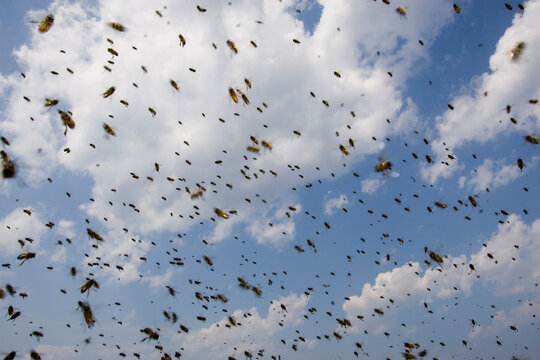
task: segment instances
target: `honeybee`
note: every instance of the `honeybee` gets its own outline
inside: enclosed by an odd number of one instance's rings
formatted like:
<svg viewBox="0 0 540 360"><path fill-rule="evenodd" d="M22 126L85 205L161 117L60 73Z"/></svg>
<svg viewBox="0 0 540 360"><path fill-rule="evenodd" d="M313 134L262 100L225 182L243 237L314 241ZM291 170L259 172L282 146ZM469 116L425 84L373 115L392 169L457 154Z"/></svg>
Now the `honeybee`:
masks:
<svg viewBox="0 0 540 360"><path fill-rule="evenodd" d="M153 117L155 117L157 113L153 108L149 107L148 109L152 116Z"/></svg>
<svg viewBox="0 0 540 360"><path fill-rule="evenodd" d="M527 135L524 137L526 141L532 144L537 144L535 145L539 144L539 139L532 135Z"/></svg>
<svg viewBox="0 0 540 360"><path fill-rule="evenodd" d="M103 241L103 239L101 235L100 235L96 232L89 228L87 228L87 233L89 237L98 241Z"/></svg>
<svg viewBox="0 0 540 360"><path fill-rule="evenodd" d="M204 261L210 266L213 266L213 262L211 258L205 255L206 256L203 256Z"/></svg>
<svg viewBox="0 0 540 360"><path fill-rule="evenodd" d="M121 24L113 22L109 22L108 25L115 30L120 31L118 32L123 32L125 31L125 27Z"/></svg>
<svg viewBox="0 0 540 360"><path fill-rule="evenodd" d="M401 16L405 17L407 14L407 9L403 7L397 7L396 10L397 13Z"/></svg>
<svg viewBox="0 0 540 360"><path fill-rule="evenodd" d="M453 6L454 11L458 14L459 14L461 10L459 6L458 5L454 3Z"/></svg>
<svg viewBox="0 0 540 360"><path fill-rule="evenodd" d="M2 159L1 168L2 172L2 177L5 178L14 178L16 174L18 168L14 161L12 161L8 155L4 150L0 150L0 155Z"/></svg>
<svg viewBox="0 0 540 360"><path fill-rule="evenodd" d="M262 139L262 143L261 141L262 146L268 149L268 150L272 150L272 145L269 141L263 140Z"/></svg>
<svg viewBox="0 0 540 360"><path fill-rule="evenodd" d="M108 124L104 123L103 124L103 128L107 134L112 136L116 136L116 134L112 127L111 128Z"/></svg>
<svg viewBox="0 0 540 360"><path fill-rule="evenodd" d="M75 126L75 122L74 121L68 113L61 110L58 110L59 115L60 114L62 122L65 127L64 136L65 134L66 136L68 127L73 130Z"/></svg>
<svg viewBox="0 0 540 360"><path fill-rule="evenodd" d="M301 132L297 130L294 130L293 133L298 136L301 136Z"/></svg>
<svg viewBox="0 0 540 360"><path fill-rule="evenodd" d="M392 164L391 162L386 160L387 161L382 161L378 163L375 167L376 172L382 172L386 174L387 171L392 170Z"/></svg>
<svg viewBox="0 0 540 360"><path fill-rule="evenodd" d="M170 81L170 85L176 90L179 91L179 87L176 81L171 79Z"/></svg>
<svg viewBox="0 0 540 360"><path fill-rule="evenodd" d="M50 107L54 106L58 104L59 100L55 99L46 99L46 101L44 105L46 107Z"/></svg>
<svg viewBox="0 0 540 360"><path fill-rule="evenodd" d="M251 290L252 288L252 290L256 295L260 297L262 294L262 290L259 288L255 286L252 286Z"/></svg>
<svg viewBox="0 0 540 360"><path fill-rule="evenodd" d="M93 327L96 320L95 319L93 315L92 310L89 304L85 302L81 301L78 301L78 308L80 308L83 315L83 317L86 323L89 328Z"/></svg>
<svg viewBox="0 0 540 360"><path fill-rule="evenodd" d="M292 41L297 44L300 44L300 41L297 39L293 39Z"/></svg>
<svg viewBox="0 0 540 360"><path fill-rule="evenodd" d="M448 206L446 204L440 201L436 201L435 203L435 207L436 206L440 208L444 209Z"/></svg>
<svg viewBox="0 0 540 360"><path fill-rule="evenodd" d="M115 87L113 86L111 86L111 87L107 89L103 94L102 92L102 96L105 98L107 98L112 95L115 91Z"/></svg>
<svg viewBox="0 0 540 360"><path fill-rule="evenodd" d="M384 311L380 309L376 308L375 307L374 312L382 316L383 314L384 316Z"/></svg>
<svg viewBox="0 0 540 360"><path fill-rule="evenodd" d="M523 160L520 158L518 158L516 163L518 167L520 170L521 172L525 166Z"/></svg>
<svg viewBox="0 0 540 360"><path fill-rule="evenodd" d="M260 149L256 146L250 145L251 146L247 146L247 150L254 153L259 153Z"/></svg>
<svg viewBox="0 0 540 360"><path fill-rule="evenodd" d="M509 53L510 60L513 62L515 62L519 61L521 57L526 46L526 43L524 42L519 42Z"/></svg>
<svg viewBox="0 0 540 360"><path fill-rule="evenodd" d="M296 250L301 253L303 253L305 251L300 245L296 245L294 246L295 250Z"/></svg>
<svg viewBox="0 0 540 360"><path fill-rule="evenodd" d="M237 48L235 43L230 39L226 41L226 43L231 50L236 54L238 53L238 48Z"/></svg>
<svg viewBox="0 0 540 360"><path fill-rule="evenodd" d="M10 143L7 138L6 138L3 136L1 136L0 139L2 143L8 146L10 145Z"/></svg>
<svg viewBox="0 0 540 360"><path fill-rule="evenodd" d="M17 259L22 261L19 266L21 266L26 260L31 259L36 257L36 254L32 252L25 252L27 253L22 253L17 256Z"/></svg>
<svg viewBox="0 0 540 360"><path fill-rule="evenodd" d="M80 289L81 293L82 293L86 292L90 290L92 286L96 288L97 289L99 289L99 284L96 280L92 279L88 279L83 285ZM89 295L89 292L88 293Z"/></svg>
<svg viewBox="0 0 540 360"><path fill-rule="evenodd" d="M194 191L191 194L191 200L196 199L202 196L203 195L203 191L199 189Z"/></svg>
<svg viewBox="0 0 540 360"><path fill-rule="evenodd" d="M233 88L229 88L229 94L232 100L236 103L238 103L238 97L234 89Z"/></svg>
<svg viewBox="0 0 540 360"><path fill-rule="evenodd" d="M38 28L38 31L42 33L46 33L51 28L54 23L54 16L51 14L47 14L42 20Z"/></svg>
<svg viewBox="0 0 540 360"><path fill-rule="evenodd" d="M247 96L245 94L241 93L241 97L245 105L249 105L249 100Z"/></svg>
<svg viewBox="0 0 540 360"><path fill-rule="evenodd" d="M350 155L349 151L347 149L344 145L340 144L339 147L340 151L345 155L348 156L346 155Z"/></svg>
<svg viewBox="0 0 540 360"><path fill-rule="evenodd" d="M148 339L151 340L157 340L159 339L159 335L157 332L150 328L144 328L139 331L143 333L148 336L142 339L142 341L144 341Z"/></svg>
<svg viewBox="0 0 540 360"><path fill-rule="evenodd" d="M202 6L197 5L196 7L199 12L204 13L208 10L205 8L200 7Z"/></svg>
<svg viewBox="0 0 540 360"><path fill-rule="evenodd" d="M124 100L120 100L120 103L124 105L126 107L130 106L129 105L129 103L128 102Z"/></svg>
<svg viewBox="0 0 540 360"><path fill-rule="evenodd" d="M249 89L251 89L252 85L249 79L245 78L244 80L246 84L246 87Z"/></svg>
<svg viewBox="0 0 540 360"><path fill-rule="evenodd" d="M224 219L228 219L229 218L229 214L228 214L224 211L218 208L214 208L214 211L216 215Z"/></svg>
<svg viewBox="0 0 540 360"><path fill-rule="evenodd" d="M112 54L114 58L114 56L119 56L118 52L112 48L108 48L107 51Z"/></svg>
<svg viewBox="0 0 540 360"><path fill-rule="evenodd" d="M15 351L11 351L11 352L7 354L4 358L4 360L14 360L16 356L16 352Z"/></svg>
<svg viewBox="0 0 540 360"><path fill-rule="evenodd" d="M180 46L184 47L186 44L186 40L182 34L179 34L179 36Z"/></svg>

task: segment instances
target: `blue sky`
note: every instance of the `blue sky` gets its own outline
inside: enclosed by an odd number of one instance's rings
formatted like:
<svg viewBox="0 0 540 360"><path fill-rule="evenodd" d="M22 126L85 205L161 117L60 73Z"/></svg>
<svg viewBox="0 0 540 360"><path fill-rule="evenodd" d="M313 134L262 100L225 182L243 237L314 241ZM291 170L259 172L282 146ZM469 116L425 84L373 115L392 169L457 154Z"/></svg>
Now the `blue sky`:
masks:
<svg viewBox="0 0 540 360"><path fill-rule="evenodd" d="M327 1L133 2L127 12L125 1L67 1L10 3L0 17L1 44L0 73L0 135L4 137L2 172L13 162L17 176L0 178L0 275L3 341L0 352L28 359L34 350L44 359L147 358L247 358L317 359L404 358L404 353L425 358L534 358L539 355L537 313L540 247L538 145L528 141L539 138L539 39L540 0L512 3L509 11L502 1L461 1L458 15L449 1ZM54 15L54 24L43 34L37 28L46 14ZM71 113L74 129L64 127L58 110ZM80 289L91 278L100 285L82 294ZM517 60L509 55L522 41L525 45ZM392 168L377 173L376 165L389 160ZM159 339L145 339L145 327L159 334ZM92 308L91 322L86 323L82 308ZM123 33L111 28L110 21L125 26ZM57 106L44 107L47 98L59 100ZM99 234L103 240L91 239L88 229ZM23 262L17 258L29 253L36 256ZM104 123L114 129L114 135L104 132ZM250 289L239 287L241 277Z"/></svg>

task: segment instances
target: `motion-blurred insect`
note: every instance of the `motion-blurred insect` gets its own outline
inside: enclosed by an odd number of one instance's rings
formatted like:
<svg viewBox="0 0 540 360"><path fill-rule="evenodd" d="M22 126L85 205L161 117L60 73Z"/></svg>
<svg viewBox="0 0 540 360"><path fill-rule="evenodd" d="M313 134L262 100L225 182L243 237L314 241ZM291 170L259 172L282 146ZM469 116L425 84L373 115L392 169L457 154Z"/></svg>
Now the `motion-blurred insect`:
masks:
<svg viewBox="0 0 540 360"><path fill-rule="evenodd" d="M179 36L180 46L183 47L186 45L186 40L182 34L179 34Z"/></svg>
<svg viewBox="0 0 540 360"><path fill-rule="evenodd" d="M518 158L516 163L518 168L519 168L521 172L525 166L524 161L520 158Z"/></svg>
<svg viewBox="0 0 540 360"><path fill-rule="evenodd" d="M513 62L516 62L520 60L526 47L526 43L524 42L519 42L519 43L515 45L515 46L509 53L510 60Z"/></svg>
<svg viewBox="0 0 540 360"><path fill-rule="evenodd" d="M231 50L236 54L238 53L238 49L235 43L231 40L227 40L226 43Z"/></svg>
<svg viewBox="0 0 540 360"><path fill-rule="evenodd" d="M87 233L90 238L100 241L103 241L103 239L101 235L100 235L96 232L89 228L87 228Z"/></svg>
<svg viewBox="0 0 540 360"><path fill-rule="evenodd" d="M103 98L107 98L112 95L115 91L115 87L113 86L111 86L111 87L107 89L104 93L102 93Z"/></svg>
<svg viewBox="0 0 540 360"><path fill-rule="evenodd" d="M377 172L382 172L386 174L388 172L386 171L392 170L392 164L390 161L384 160L380 162L375 166L376 173Z"/></svg>
<svg viewBox="0 0 540 360"><path fill-rule="evenodd" d="M116 136L116 134L113 128L107 124L105 123L103 123L103 128L106 133L107 134L112 136Z"/></svg>
<svg viewBox="0 0 540 360"><path fill-rule="evenodd" d="M536 144L535 145L539 144L539 139L532 135L527 135L524 137L526 141L532 144Z"/></svg>
<svg viewBox="0 0 540 360"><path fill-rule="evenodd" d="M208 10L205 8L200 7L202 6L197 5L196 7L199 12L204 13Z"/></svg>
<svg viewBox="0 0 540 360"><path fill-rule="evenodd" d="M179 91L179 87L176 81L171 79L170 81L170 85L176 90Z"/></svg>
<svg viewBox="0 0 540 360"><path fill-rule="evenodd" d="M347 149L344 145L340 144L339 147L340 151L345 155L348 156L346 155L350 155L349 151Z"/></svg>
<svg viewBox="0 0 540 360"><path fill-rule="evenodd" d="M234 89L233 88L229 88L229 94L232 100L236 103L238 103L238 99L239 100L237 95Z"/></svg>
<svg viewBox="0 0 540 360"><path fill-rule="evenodd" d="M45 16L39 23L38 31L42 33L44 33L48 32L53 25L54 23L54 16L51 14L49 14ZM38 21L29 21L32 23L38 23Z"/></svg>
<svg viewBox="0 0 540 360"><path fill-rule="evenodd" d="M396 11L400 16L405 17L407 14L407 9L401 6L396 8Z"/></svg>
<svg viewBox="0 0 540 360"><path fill-rule="evenodd" d="M21 266L25 261L36 257L36 254L32 252L25 252L27 253L22 253L17 256L17 259L22 261L19 266Z"/></svg>
<svg viewBox="0 0 540 360"><path fill-rule="evenodd" d="M268 141L264 140L263 139L261 143L263 147L269 149L267 150L272 150L272 144Z"/></svg>
<svg viewBox="0 0 540 360"><path fill-rule="evenodd" d="M460 7L456 4L454 2L453 7L454 10L458 15L461 11Z"/></svg>
<svg viewBox="0 0 540 360"><path fill-rule="evenodd" d="M3 178L14 178L16 175L18 167L17 166L14 161L11 160L9 156L4 150L0 150L0 155L2 160L1 167L1 173Z"/></svg>
<svg viewBox="0 0 540 360"><path fill-rule="evenodd" d="M92 279L88 279L81 287L79 292L84 293L88 291L88 296L89 294L89 290L93 287L97 289L99 289L99 284L96 280Z"/></svg>
<svg viewBox="0 0 540 360"><path fill-rule="evenodd" d="M156 110L152 109L154 108L149 107L148 109L152 116L153 117L155 117L157 113Z"/></svg>
<svg viewBox="0 0 540 360"><path fill-rule="evenodd" d="M120 32L124 32L126 27L121 24L113 22L109 22L108 25L113 29Z"/></svg>
<svg viewBox="0 0 540 360"><path fill-rule="evenodd" d="M144 338L141 340L144 341L148 339L151 340L158 340L159 338L159 333L150 328L144 328L139 331L143 333L148 336Z"/></svg>
<svg viewBox="0 0 540 360"><path fill-rule="evenodd" d="M65 127L64 134L66 136L68 127L69 128L73 130L75 126L75 122L74 121L68 112L65 112L61 110L57 110L60 115L62 122Z"/></svg>
<svg viewBox="0 0 540 360"><path fill-rule="evenodd" d="M93 315L92 309L88 303L82 301L78 301L78 308L80 308L85 322L89 328L93 327L96 321Z"/></svg>
<svg viewBox="0 0 540 360"><path fill-rule="evenodd" d="M214 208L214 211L216 215L224 219L228 219L229 217L229 215L224 211L218 208Z"/></svg>
<svg viewBox="0 0 540 360"><path fill-rule="evenodd" d="M44 104L45 107L51 107L57 105L59 101L58 99L46 99L45 103Z"/></svg>

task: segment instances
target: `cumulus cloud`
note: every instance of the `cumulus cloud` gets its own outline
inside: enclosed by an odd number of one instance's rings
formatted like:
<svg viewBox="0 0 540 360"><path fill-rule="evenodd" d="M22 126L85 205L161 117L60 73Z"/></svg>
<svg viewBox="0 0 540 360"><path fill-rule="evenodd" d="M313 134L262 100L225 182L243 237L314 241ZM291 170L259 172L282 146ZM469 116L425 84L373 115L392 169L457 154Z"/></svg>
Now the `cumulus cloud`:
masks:
<svg viewBox="0 0 540 360"><path fill-rule="evenodd" d="M379 176L375 175L370 175L369 177L361 181L361 191L370 195L375 193L385 182L386 181Z"/></svg>
<svg viewBox="0 0 540 360"><path fill-rule="evenodd" d="M493 189L506 184L520 176L520 169L514 164L504 164L502 159L494 162L492 159L485 159L483 163L475 170L471 171L471 177L466 183L473 188L477 192L485 190L487 188Z"/></svg>
<svg viewBox="0 0 540 360"><path fill-rule="evenodd" d="M11 256L19 253L24 252L18 240L24 241L25 249L37 250L42 236L46 231L45 222L40 218L40 214L31 206L29 207L19 207L15 209L0 221L0 248L3 256ZM27 210L31 212L30 216L22 210ZM33 240L33 241L26 240L26 238Z"/></svg>
<svg viewBox="0 0 540 360"><path fill-rule="evenodd" d="M345 194L340 194L338 197L332 198L327 199L324 205L324 213L327 215L331 215L338 209L342 208L343 206L348 204L348 200Z"/></svg>

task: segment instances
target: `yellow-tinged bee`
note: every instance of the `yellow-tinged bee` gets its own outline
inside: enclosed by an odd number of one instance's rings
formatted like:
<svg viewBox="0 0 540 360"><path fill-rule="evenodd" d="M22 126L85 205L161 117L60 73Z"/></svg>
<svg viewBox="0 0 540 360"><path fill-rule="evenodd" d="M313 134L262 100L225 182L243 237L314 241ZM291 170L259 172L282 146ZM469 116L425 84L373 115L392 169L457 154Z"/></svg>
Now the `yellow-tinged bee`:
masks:
<svg viewBox="0 0 540 360"><path fill-rule="evenodd" d="M249 105L249 103L250 103L248 98L245 94L241 93L241 97L245 105Z"/></svg>
<svg viewBox="0 0 540 360"><path fill-rule="evenodd" d="M199 189L194 191L191 194L191 199L196 199L202 196L203 195L203 191Z"/></svg>
<svg viewBox="0 0 540 360"><path fill-rule="evenodd" d="M83 317L86 323L89 328L93 327L96 321L93 315L92 310L89 304L85 302L82 301L78 301L78 308L80 308L83 315Z"/></svg>
<svg viewBox="0 0 540 360"><path fill-rule="evenodd" d="M2 161L1 165L1 169L2 177L5 178L14 178L16 174L18 168L14 161L12 161L8 155L4 150L0 150L0 154Z"/></svg>
<svg viewBox="0 0 540 360"><path fill-rule="evenodd" d="M120 100L120 103L127 107L129 106L129 103L128 102L124 100Z"/></svg>
<svg viewBox="0 0 540 360"><path fill-rule="evenodd" d="M106 133L112 136L116 136L116 134L112 127L105 123L103 123L103 128Z"/></svg>
<svg viewBox="0 0 540 360"><path fill-rule="evenodd" d="M170 82L171 86L176 90L179 91L179 87L176 81L171 79Z"/></svg>
<svg viewBox="0 0 540 360"><path fill-rule="evenodd" d="M111 87L107 89L103 94L102 92L102 96L105 98L107 98L112 95L115 91L115 87L113 86L111 86Z"/></svg>
<svg viewBox="0 0 540 360"><path fill-rule="evenodd" d="M509 56L511 61L515 62L519 61L521 57L526 46L526 43L524 42L520 42L510 51Z"/></svg>
<svg viewBox="0 0 540 360"><path fill-rule="evenodd" d="M214 211L216 215L224 219L228 219L229 218L229 214L228 214L224 211L218 208L214 208Z"/></svg>
<svg viewBox="0 0 540 360"><path fill-rule="evenodd" d="M345 155L348 156L346 155L350 155L349 151L347 149L344 145L340 144L339 147L340 151Z"/></svg>
<svg viewBox="0 0 540 360"><path fill-rule="evenodd" d="M258 296L262 296L262 290L259 288L255 286L251 286L253 287L251 288L254 293Z"/></svg>
<svg viewBox="0 0 540 360"><path fill-rule="evenodd" d="M403 7L397 7L396 10L396 12L400 15L404 17L407 15L407 9Z"/></svg>
<svg viewBox="0 0 540 360"><path fill-rule="evenodd" d="M157 113L153 108L149 107L148 109L150 113L151 113L153 117L155 117Z"/></svg>
<svg viewBox="0 0 540 360"><path fill-rule="evenodd" d="M444 260L443 259L437 252L430 251L429 254L430 258L434 261L438 263L439 265L443 263Z"/></svg>
<svg viewBox="0 0 540 360"><path fill-rule="evenodd" d="M42 33L46 33L51 28L54 23L54 16L51 14L47 14L42 20L38 28L38 31Z"/></svg>
<svg viewBox="0 0 540 360"><path fill-rule="evenodd" d="M252 85L249 79L245 78L244 80L248 89L251 89Z"/></svg>
<svg viewBox="0 0 540 360"><path fill-rule="evenodd" d="M478 205L474 197L472 196L468 196L468 199L473 207L476 207Z"/></svg>
<svg viewBox="0 0 540 360"><path fill-rule="evenodd" d="M96 288L97 289L99 289L99 284L96 280L92 279L88 279L83 285L80 289L81 293L84 293L88 291L92 288L92 286Z"/></svg>
<svg viewBox="0 0 540 360"><path fill-rule="evenodd" d="M46 99L46 101L44 105L46 107L51 107L57 105L59 101L58 99Z"/></svg>
<svg viewBox="0 0 540 360"><path fill-rule="evenodd" d="M139 331L143 333L148 336L142 339L144 340L141 341L144 341L148 339L151 340L157 340L159 339L159 335L157 332L150 328L144 328Z"/></svg>
<svg viewBox="0 0 540 360"><path fill-rule="evenodd" d="M453 6L454 11L458 14L459 14L461 10L459 6L458 5L454 3Z"/></svg>
<svg viewBox="0 0 540 360"><path fill-rule="evenodd" d="M68 113L61 110L58 110L59 115L60 114L62 122L65 127L64 135L66 135L67 131L67 128L74 129L75 125L75 123L74 121Z"/></svg>
<svg viewBox="0 0 540 360"><path fill-rule="evenodd" d="M436 206L440 208L444 209L448 206L446 204L440 201L436 201L435 203L435 207Z"/></svg>
<svg viewBox="0 0 540 360"><path fill-rule="evenodd" d="M229 39L229 40L226 41L226 43L231 50L236 54L238 53L238 49L236 45L233 41Z"/></svg>
<svg viewBox="0 0 540 360"><path fill-rule="evenodd" d="M32 252L25 252L27 253L22 253L17 256L17 259L23 261L20 263L20 267L26 260L31 259L36 257L36 254Z"/></svg>
<svg viewBox="0 0 540 360"><path fill-rule="evenodd" d="M238 99L239 100L237 95L234 89L233 88L229 88L229 94L232 100L236 103L238 103Z"/></svg>
<svg viewBox="0 0 540 360"><path fill-rule="evenodd" d="M250 145L251 146L247 146L247 150L254 153L259 153L260 149L256 146Z"/></svg>
<svg viewBox="0 0 540 360"><path fill-rule="evenodd" d="M179 34L179 36L180 46L184 47L186 44L186 40L182 34Z"/></svg>
<svg viewBox="0 0 540 360"><path fill-rule="evenodd" d="M376 172L382 172L386 173L388 170L392 170L392 164L391 162L386 160L387 161L382 161L378 163L375 167Z"/></svg>
<svg viewBox="0 0 540 360"><path fill-rule="evenodd" d="M87 228L87 233L90 238L100 241L103 241L103 239L101 235L100 235L96 232L89 228Z"/></svg>
<svg viewBox="0 0 540 360"><path fill-rule="evenodd" d="M118 32L123 32L127 29L124 28L126 27L121 24L113 22L109 22L108 25L115 30L120 31Z"/></svg>
<svg viewBox="0 0 540 360"><path fill-rule="evenodd" d="M263 139L261 143L262 145L262 146L270 150L272 150L272 144L268 141L264 140Z"/></svg>
<svg viewBox="0 0 540 360"><path fill-rule="evenodd" d="M526 135L525 138L526 141L532 144L536 144L535 145L539 144L539 139L532 135Z"/></svg>

